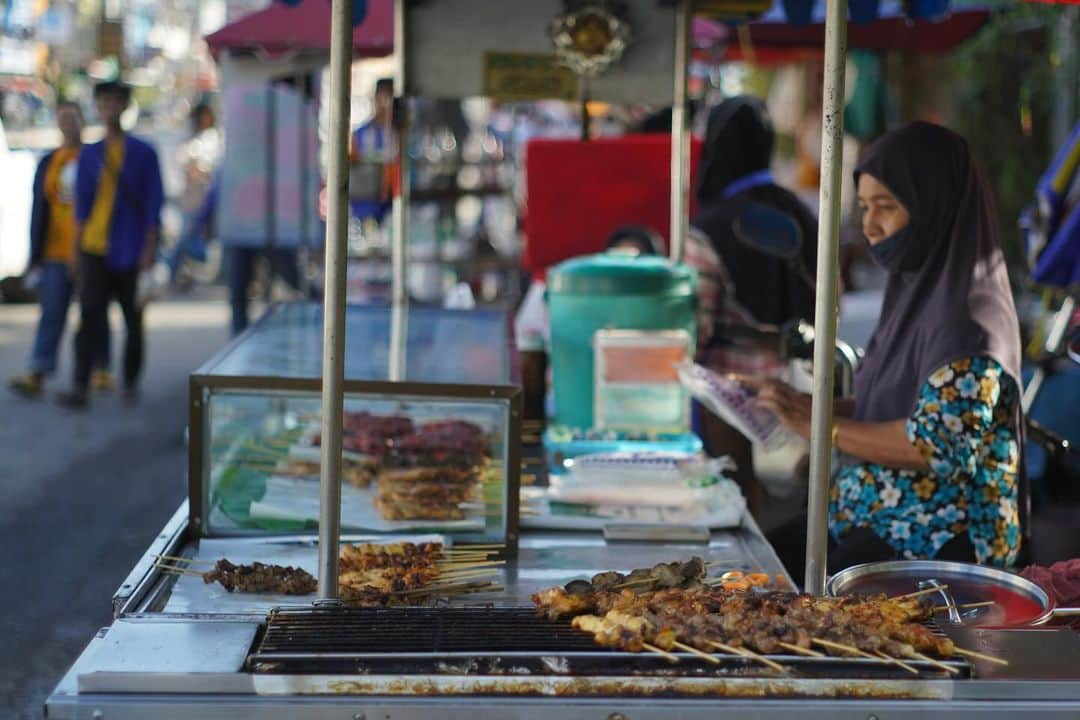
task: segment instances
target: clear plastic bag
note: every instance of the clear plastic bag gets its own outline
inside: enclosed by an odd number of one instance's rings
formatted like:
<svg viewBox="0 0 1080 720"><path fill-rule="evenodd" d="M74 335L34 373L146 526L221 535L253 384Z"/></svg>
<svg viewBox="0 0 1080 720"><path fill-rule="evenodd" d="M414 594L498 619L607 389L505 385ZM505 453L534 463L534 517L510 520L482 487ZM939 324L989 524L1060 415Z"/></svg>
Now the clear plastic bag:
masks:
<svg viewBox="0 0 1080 720"><path fill-rule="evenodd" d="M740 432L753 443L769 451L781 448L791 440L792 435L780 422L774 414L756 403L756 391L736 378L720 375L700 365L685 361L677 367L680 381L692 396L720 418Z"/></svg>

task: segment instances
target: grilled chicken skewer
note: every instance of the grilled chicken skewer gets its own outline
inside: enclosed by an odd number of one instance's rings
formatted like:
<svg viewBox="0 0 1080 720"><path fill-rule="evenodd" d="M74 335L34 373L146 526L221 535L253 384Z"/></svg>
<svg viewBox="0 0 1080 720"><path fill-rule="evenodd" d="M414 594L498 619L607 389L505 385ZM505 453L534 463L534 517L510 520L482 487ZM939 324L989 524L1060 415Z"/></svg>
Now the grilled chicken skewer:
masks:
<svg viewBox="0 0 1080 720"><path fill-rule="evenodd" d="M926 651L942 657L952 657L958 652L949 639L937 636L921 623L934 612L930 603L914 598L899 601L881 597L816 598L804 595L773 593L749 594L710 589L682 590L677 588L638 595L628 588L619 593L574 591L573 583L565 588L551 588L533 596L540 612L553 619L584 615L599 617L624 628L619 633L608 626L598 639L601 644L628 642L631 650L637 643L624 637L627 627L638 633L641 628L654 628L657 636L644 639L662 649L670 649L674 640L702 650L717 642L736 648L749 648L763 655L791 651L814 655L814 644L835 654L856 654L877 659L884 653L892 662L899 657L925 661Z"/></svg>

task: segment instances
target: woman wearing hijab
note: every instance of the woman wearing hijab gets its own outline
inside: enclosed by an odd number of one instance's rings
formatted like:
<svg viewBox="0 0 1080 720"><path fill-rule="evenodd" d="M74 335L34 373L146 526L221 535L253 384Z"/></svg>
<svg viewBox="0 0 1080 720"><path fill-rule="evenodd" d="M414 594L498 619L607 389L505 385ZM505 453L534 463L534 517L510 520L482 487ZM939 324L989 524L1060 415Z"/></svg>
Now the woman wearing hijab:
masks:
<svg viewBox="0 0 1080 720"><path fill-rule="evenodd" d="M775 136L763 101L745 95L726 100L710 110L698 173L697 198L698 208L687 243L685 262L698 271L699 319L699 361L718 372L751 373L774 373L783 369L773 349L757 347L736 347L723 338L711 336L717 320L739 325L780 324L799 319L813 319L814 291L806 269L816 266L817 220L793 193L777 185L769 169ZM753 203L788 217L803 239L798 262L771 255L742 241L734 232L741 212ZM752 512L756 514L764 500L764 491L754 476L751 445L746 438L711 414L702 413L700 428L710 454L732 456L738 468L735 476Z"/></svg>
<svg viewBox="0 0 1080 720"><path fill-rule="evenodd" d="M854 174L864 231L872 258L889 273L882 313L855 379L853 402L839 402L832 438L842 458L831 487L829 527L837 550L830 555L830 571L858 562L898 557L954 559L1004 566L1014 563L1020 544L1018 489L1021 439L1019 326L994 218L992 195L963 137L930 123L915 123L887 135L870 147ZM809 436L810 398L772 380L762 385L759 400L793 430Z"/></svg>
<svg viewBox="0 0 1080 720"><path fill-rule="evenodd" d="M774 142L774 133L764 103L757 98L742 96L726 100L710 110L700 162L696 192L699 210L692 222L698 236L691 239L694 249L710 251L734 282L727 295L732 296L745 320L777 325L793 319L811 319L814 306L814 290L807 278L792 262L763 252L737 238L734 229L738 216L748 203L762 205L789 216L800 229L802 238L801 258L805 267L814 268L816 263L816 218L793 193L777 185L769 169ZM717 308L713 306L722 316L727 308Z"/></svg>

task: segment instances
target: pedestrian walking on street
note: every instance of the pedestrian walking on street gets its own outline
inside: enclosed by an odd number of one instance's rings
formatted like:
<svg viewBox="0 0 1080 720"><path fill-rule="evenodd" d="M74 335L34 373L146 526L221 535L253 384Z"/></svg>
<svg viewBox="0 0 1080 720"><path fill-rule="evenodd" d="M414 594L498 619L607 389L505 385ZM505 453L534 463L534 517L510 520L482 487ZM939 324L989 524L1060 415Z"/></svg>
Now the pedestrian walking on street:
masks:
<svg viewBox="0 0 1080 720"><path fill-rule="evenodd" d="M119 118L130 102L130 87L110 81L95 85L94 98L99 119L107 131L102 141L83 147L79 157L76 180L76 211L81 317L81 324L76 341L76 358L73 389L57 397L63 405L79 408L87 406L92 360L108 340L107 311L110 300L120 303L126 327L123 373L125 402L132 403L137 399L137 383L143 361L143 333L141 308L137 305L137 287L140 270L149 270L155 262L163 200L163 186L157 153L151 145L124 132Z"/></svg>
<svg viewBox="0 0 1080 720"><path fill-rule="evenodd" d="M207 205L207 196L211 192L222 153L222 140L213 109L207 102L201 102L192 111L192 137L182 145L177 154L177 160L184 173L184 188L178 202L183 215L181 232L177 241L165 256L164 260L169 272L170 281L176 283L185 258L189 257L198 262L205 262L207 258L207 242L210 232L208 214L204 209Z"/></svg>
<svg viewBox="0 0 1080 720"><path fill-rule="evenodd" d="M83 117L79 104L62 100L56 108L57 125L62 137L62 145L46 155L39 164L34 179L31 219L31 257L25 278L33 278L41 309L27 373L10 379L9 386L16 394L35 399L42 395L45 378L55 373L60 342L63 336L74 287L73 281L77 256L74 196L77 161L82 145ZM109 389L112 385L112 377L108 370L109 360L108 332L106 341L94 357L91 385L94 389Z"/></svg>

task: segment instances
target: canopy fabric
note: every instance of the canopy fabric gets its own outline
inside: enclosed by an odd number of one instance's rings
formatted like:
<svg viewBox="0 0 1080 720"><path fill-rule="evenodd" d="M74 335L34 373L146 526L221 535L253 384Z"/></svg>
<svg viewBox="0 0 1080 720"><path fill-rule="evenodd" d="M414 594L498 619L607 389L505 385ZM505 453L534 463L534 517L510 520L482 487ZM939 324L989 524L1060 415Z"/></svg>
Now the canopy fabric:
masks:
<svg viewBox="0 0 1080 720"><path fill-rule="evenodd" d="M898 3L884 3L879 16L870 22L860 23L853 19L849 23L847 37L849 48L879 51L902 51L930 55L946 53L970 38L986 24L991 12L985 8L956 9L938 21L909 18ZM748 24L750 45L756 61L775 62L794 59L803 51L823 52L825 29L823 3L819 3L810 24L797 25L787 21L781 7L777 5L759 20ZM725 60L749 59L739 43L734 28L714 20L696 18L693 36L696 44L723 48Z"/></svg>
<svg viewBox="0 0 1080 720"><path fill-rule="evenodd" d="M947 0L923 0L907 3L896 0L851 0L848 42L852 49L896 50L935 54L950 50L977 32L989 19L989 10L982 8L959 8L950 12ZM248 15L206 37L214 55L226 48L256 50L273 54L302 50L321 50L329 48L330 26L330 0L279 0L264 10ZM775 56L777 50L820 50L824 44L825 0L775 0L771 9L758 20L749 24L751 45L765 57ZM354 29L353 42L356 57L381 57L393 53L393 0L368 0L363 22ZM693 42L698 47L712 47L727 43L727 59L741 59L742 51L736 42L734 28L722 22L697 16L693 23Z"/></svg>
<svg viewBox="0 0 1080 720"><path fill-rule="evenodd" d="M330 3L326 0L302 0L294 6L276 2L265 9L245 16L206 37L206 41L215 55L226 49L254 50L271 54L278 54L307 50L329 50L331 20ZM365 19L353 31L354 56L358 58L383 57L393 53L393 0L372 0L368 5Z"/></svg>

